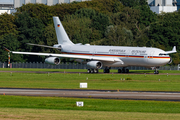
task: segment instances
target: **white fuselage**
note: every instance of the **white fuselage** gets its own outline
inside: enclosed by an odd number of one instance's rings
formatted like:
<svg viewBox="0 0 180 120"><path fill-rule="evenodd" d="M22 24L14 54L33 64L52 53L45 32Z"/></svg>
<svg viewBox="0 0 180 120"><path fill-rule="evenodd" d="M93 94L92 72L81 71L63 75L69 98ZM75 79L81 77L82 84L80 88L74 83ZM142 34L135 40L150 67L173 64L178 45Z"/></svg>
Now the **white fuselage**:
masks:
<svg viewBox="0 0 180 120"><path fill-rule="evenodd" d="M103 66L112 67L119 67L136 66L155 67L161 66L167 64L170 60L170 59L169 55L160 55L160 53L164 53L165 51L162 50L157 48L143 47L135 47L117 46L105 46L87 45L76 44L72 45L62 45L61 48L62 53L77 55L82 55L105 57L110 57L117 58L121 59L124 63L124 64L119 63L121 62L113 62L101 61L103 64Z"/></svg>

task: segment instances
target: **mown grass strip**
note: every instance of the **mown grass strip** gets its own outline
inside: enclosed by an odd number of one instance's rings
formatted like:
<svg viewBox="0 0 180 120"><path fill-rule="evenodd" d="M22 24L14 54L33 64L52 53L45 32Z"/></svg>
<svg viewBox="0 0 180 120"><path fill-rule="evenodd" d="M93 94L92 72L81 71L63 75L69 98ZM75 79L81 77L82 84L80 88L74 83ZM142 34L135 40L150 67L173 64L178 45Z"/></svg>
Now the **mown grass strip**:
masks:
<svg viewBox="0 0 180 120"><path fill-rule="evenodd" d="M149 113L131 112L117 112L99 111L90 111L72 110L61 110L43 109L33 109L15 108L0 108L0 118L1 120L14 119L20 119L27 120L31 119L36 120L57 120L61 119L66 120L106 120L119 120L117 119L124 120L177 120L180 118L180 114L174 113Z"/></svg>
<svg viewBox="0 0 180 120"><path fill-rule="evenodd" d="M129 74L84 74L56 73L45 73L47 74L32 73L3 73L4 72L0 73L0 87L19 88L44 88L65 89L79 89L79 83L82 82L87 82L88 84L88 89L98 89L115 90L119 89L120 90L128 90L149 91L180 91L180 82L179 75L159 75L141 74L137 75ZM131 80L126 80L127 78L131 78Z"/></svg>
<svg viewBox="0 0 180 120"><path fill-rule="evenodd" d="M180 102L176 102L158 101L143 101L123 100L114 100L94 99L89 99L75 98L71 98L51 97L45 97L17 96L11 96L1 95L0 98L0 108L22 108L41 109L48 109L67 110L75 110L102 111L109 111L130 112L134 112L153 113L180 113ZM83 101L84 103L84 107L77 107L76 105L76 101Z"/></svg>

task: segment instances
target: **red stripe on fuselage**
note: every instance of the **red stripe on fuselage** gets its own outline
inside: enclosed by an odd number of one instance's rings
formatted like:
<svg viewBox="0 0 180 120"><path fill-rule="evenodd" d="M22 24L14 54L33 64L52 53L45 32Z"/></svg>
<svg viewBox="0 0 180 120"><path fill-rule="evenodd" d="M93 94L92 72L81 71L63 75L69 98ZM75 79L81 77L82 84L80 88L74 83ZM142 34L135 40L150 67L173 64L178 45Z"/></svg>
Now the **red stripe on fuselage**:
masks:
<svg viewBox="0 0 180 120"><path fill-rule="evenodd" d="M78 55L82 55L95 56L99 56L112 57L123 57L136 58L144 58L144 56L140 56L126 55L119 55L105 54L95 54L81 53L72 53L62 52L62 54L67 54ZM154 56L148 56L148 58L155 58L158 59L156 58L161 59L170 59L170 57Z"/></svg>

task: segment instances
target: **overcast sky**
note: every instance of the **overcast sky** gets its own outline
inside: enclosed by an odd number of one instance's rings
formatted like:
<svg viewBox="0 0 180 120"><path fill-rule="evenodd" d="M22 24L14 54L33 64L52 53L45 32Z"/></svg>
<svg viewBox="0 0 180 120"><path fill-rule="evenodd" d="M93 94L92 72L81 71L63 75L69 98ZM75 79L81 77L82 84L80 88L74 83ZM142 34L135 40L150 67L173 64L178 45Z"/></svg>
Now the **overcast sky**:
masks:
<svg viewBox="0 0 180 120"><path fill-rule="evenodd" d="M0 0L0 4L13 4L13 0Z"/></svg>

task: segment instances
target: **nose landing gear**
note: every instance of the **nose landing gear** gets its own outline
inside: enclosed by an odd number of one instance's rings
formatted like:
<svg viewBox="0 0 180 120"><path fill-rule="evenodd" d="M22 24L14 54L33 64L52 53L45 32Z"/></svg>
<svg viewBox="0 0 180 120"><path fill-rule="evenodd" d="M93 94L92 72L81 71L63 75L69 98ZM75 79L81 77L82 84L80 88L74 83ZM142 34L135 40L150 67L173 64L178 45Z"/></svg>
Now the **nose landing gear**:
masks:
<svg viewBox="0 0 180 120"><path fill-rule="evenodd" d="M159 74L158 67L154 67L154 71L155 69L154 74Z"/></svg>

